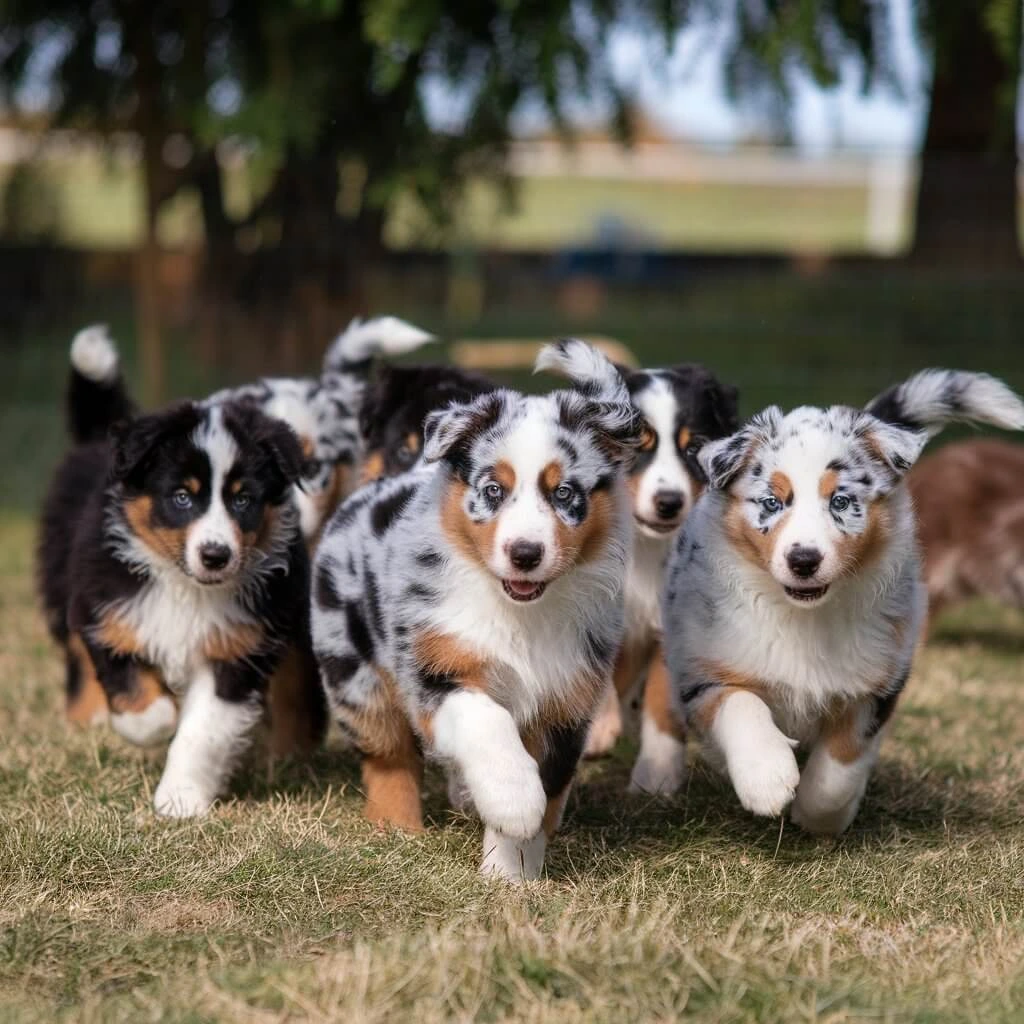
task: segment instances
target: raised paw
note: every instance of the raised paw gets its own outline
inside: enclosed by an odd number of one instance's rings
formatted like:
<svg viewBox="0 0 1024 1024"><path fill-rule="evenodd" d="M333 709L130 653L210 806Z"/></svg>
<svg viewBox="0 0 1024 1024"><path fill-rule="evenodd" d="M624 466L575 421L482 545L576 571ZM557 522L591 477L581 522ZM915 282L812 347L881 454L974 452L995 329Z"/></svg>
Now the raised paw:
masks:
<svg viewBox="0 0 1024 1024"><path fill-rule="evenodd" d="M482 765L475 771L466 773L466 782L473 803L484 824L511 838L518 839L531 839L540 831L547 804L547 798L542 785L537 762L523 749L519 755L509 752L489 765Z"/></svg>
<svg viewBox="0 0 1024 1024"><path fill-rule="evenodd" d="M743 807L754 814L771 817L778 817L793 800L801 776L792 747L792 742L779 732L777 740L761 747L756 755L733 759L729 763L729 774L735 791Z"/></svg>

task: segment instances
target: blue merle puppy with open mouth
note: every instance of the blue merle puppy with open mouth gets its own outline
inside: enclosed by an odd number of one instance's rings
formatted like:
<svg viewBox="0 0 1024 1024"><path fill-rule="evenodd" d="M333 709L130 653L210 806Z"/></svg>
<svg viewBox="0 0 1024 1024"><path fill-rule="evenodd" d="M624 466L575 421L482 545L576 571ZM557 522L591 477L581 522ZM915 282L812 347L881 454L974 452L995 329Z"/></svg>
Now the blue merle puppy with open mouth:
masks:
<svg viewBox="0 0 1024 1024"><path fill-rule="evenodd" d="M422 828L420 788L424 757L438 760L457 776L485 826L483 870L513 879L538 877L548 839L558 826L588 728L622 637L624 585L632 516L624 469L640 438L640 421L619 373L599 352L577 340L546 347L536 364L567 375L577 388L539 397L498 390L430 414L425 425L424 468L368 485L343 504L327 528L314 563L312 610L314 644L329 705L362 754L367 817L411 829Z"/></svg>

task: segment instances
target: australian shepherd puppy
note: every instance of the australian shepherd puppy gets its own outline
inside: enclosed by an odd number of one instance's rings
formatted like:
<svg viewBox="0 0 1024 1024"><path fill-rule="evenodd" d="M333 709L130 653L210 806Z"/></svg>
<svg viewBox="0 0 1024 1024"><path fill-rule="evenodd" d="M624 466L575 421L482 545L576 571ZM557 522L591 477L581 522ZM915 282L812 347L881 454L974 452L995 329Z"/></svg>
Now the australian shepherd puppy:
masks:
<svg viewBox="0 0 1024 1024"><path fill-rule="evenodd" d="M634 537L626 590L626 634L615 664L613 681L587 739L586 756L598 756L611 749L622 730L621 704L643 685L641 751L632 773L631 788L645 792L674 791L680 783L686 762L682 756L683 724L672 714L668 681L660 646L661 618L659 603L664 568L674 537L698 497L703 484L691 467L694 456L704 442L731 434L737 427L737 389L723 384L703 366L681 365L674 367L633 371L620 368L633 402L642 420L641 443L627 480L633 505Z"/></svg>
<svg viewBox="0 0 1024 1024"><path fill-rule="evenodd" d="M908 676L926 605L911 499L904 478L930 436L951 420L976 421L1014 429L1024 428L1024 404L1003 383L982 374L930 369L883 394L865 409L802 407L788 414L771 406L730 437L707 444L697 456L708 486L676 541L668 570L663 609L667 662L678 707L713 759L723 766L743 807L757 814L777 816L791 803L793 820L814 833L840 834L856 815L888 721ZM796 757L797 747L809 752L801 773Z"/></svg>
<svg viewBox="0 0 1024 1024"><path fill-rule="evenodd" d="M384 363L375 369L361 403L360 429L364 452L361 467L362 483L410 471L422 462L424 425L428 414L453 402L468 403L479 395L495 390L497 385L481 374L448 365L395 365Z"/></svg>
<svg viewBox="0 0 1024 1024"><path fill-rule="evenodd" d="M39 579L50 630L66 650L69 694L83 686L83 674L94 674L110 708L113 729L136 744L151 745L173 738L153 803L158 813L173 816L202 815L222 792L275 686L303 707L279 708L270 697L272 723L279 713L305 734L290 737L298 745L314 744L321 735L327 718L310 645L308 618L308 558L292 494L304 457L292 429L247 403L229 402L214 405L180 404L165 411L123 421L108 438L77 444L59 467L45 503L39 547Z"/></svg>
<svg viewBox="0 0 1024 1024"><path fill-rule="evenodd" d="M933 622L942 609L976 596L1014 607L1024 607L1024 445L993 438L952 443L921 460L908 475L908 484L915 506L929 602L929 623Z"/></svg>
<svg viewBox="0 0 1024 1024"><path fill-rule="evenodd" d="M625 573L632 519L623 467L639 439L639 420L617 369L592 347L571 339L544 349L536 366L563 372L577 387L538 398L500 389L433 413L426 420L423 469L365 486L340 508L325 532L314 563L312 616L314 644L328 701L340 725L362 752L367 817L411 829L422 828L420 785L424 756L441 761L458 779L485 825L483 870L513 879L535 878L542 868L545 845L559 822L588 728L622 638Z"/></svg>

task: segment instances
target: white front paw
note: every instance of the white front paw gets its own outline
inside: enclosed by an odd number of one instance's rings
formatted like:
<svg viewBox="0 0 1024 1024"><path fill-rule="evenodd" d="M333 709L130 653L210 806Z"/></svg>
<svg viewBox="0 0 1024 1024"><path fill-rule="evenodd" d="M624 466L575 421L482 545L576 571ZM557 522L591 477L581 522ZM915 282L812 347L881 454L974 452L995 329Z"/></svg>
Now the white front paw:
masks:
<svg viewBox="0 0 1024 1024"><path fill-rule="evenodd" d="M547 798L542 785L537 762L523 749L520 754L508 753L492 765L482 765L473 772L466 771L465 779L474 805L484 824L509 837L520 839L531 839L540 831L547 804Z"/></svg>
<svg viewBox="0 0 1024 1024"><path fill-rule="evenodd" d="M729 761L729 774L736 793L743 807L754 814L771 817L779 816L792 801L800 778L798 765L793 750L795 743L778 732L777 738L761 746L757 754L735 758Z"/></svg>
<svg viewBox="0 0 1024 1024"><path fill-rule="evenodd" d="M483 854L480 870L482 875L501 878L515 884L538 879L542 872L547 839L543 831L525 842L519 842L487 828L484 835Z"/></svg>
<svg viewBox="0 0 1024 1024"><path fill-rule="evenodd" d="M206 789L192 782L168 782L165 778L158 786L154 796L154 810L161 816L176 818L187 818L205 815L211 808L216 798L216 794L212 794Z"/></svg>
<svg viewBox="0 0 1024 1024"><path fill-rule="evenodd" d="M159 745L167 741L173 736L177 726L178 715L177 708L172 698L168 696L158 696L143 711L115 713L111 715L111 726L121 737L138 746L146 747Z"/></svg>

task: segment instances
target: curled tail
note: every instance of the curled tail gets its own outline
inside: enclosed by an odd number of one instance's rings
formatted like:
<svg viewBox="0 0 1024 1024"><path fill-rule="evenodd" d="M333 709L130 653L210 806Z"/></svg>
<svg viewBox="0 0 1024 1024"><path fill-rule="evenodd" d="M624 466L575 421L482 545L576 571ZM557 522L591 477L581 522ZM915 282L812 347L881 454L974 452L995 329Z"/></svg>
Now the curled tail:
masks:
<svg viewBox="0 0 1024 1024"><path fill-rule="evenodd" d="M413 351L436 337L431 334L394 316L385 316L364 321L356 317L333 342L324 356L323 369L324 373L368 374L373 361L376 357L398 355Z"/></svg>
<svg viewBox="0 0 1024 1024"><path fill-rule="evenodd" d="M1024 429L1024 402L1002 381L987 374L945 369L927 369L878 395L867 404L866 410L882 420L904 428L924 431L932 437L949 423L956 422L991 425L1012 430Z"/></svg>
<svg viewBox="0 0 1024 1024"><path fill-rule="evenodd" d="M69 434L77 445L105 439L113 423L132 417L136 407L126 392L120 368L119 353L105 325L94 325L81 330L73 339L70 351L70 372L67 390L67 414Z"/></svg>
<svg viewBox="0 0 1024 1024"><path fill-rule="evenodd" d="M578 339L568 338L545 346L536 358L534 372L549 370L568 378L575 390L590 406L587 410L587 417L594 420L599 429L617 443L626 447L634 447L639 443L641 428L640 416L633 404L624 380L618 369L598 348Z"/></svg>

